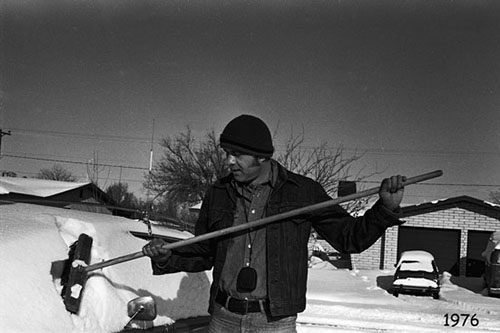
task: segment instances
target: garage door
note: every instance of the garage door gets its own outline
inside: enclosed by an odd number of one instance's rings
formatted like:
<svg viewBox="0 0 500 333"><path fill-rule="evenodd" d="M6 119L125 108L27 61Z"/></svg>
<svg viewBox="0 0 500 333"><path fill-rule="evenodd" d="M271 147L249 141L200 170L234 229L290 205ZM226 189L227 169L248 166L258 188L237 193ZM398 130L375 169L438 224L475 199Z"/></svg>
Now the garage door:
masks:
<svg viewBox="0 0 500 333"><path fill-rule="evenodd" d="M491 234L491 231L473 231L471 230L468 232L467 249L466 276L476 277L480 277L484 272L484 258L480 255L486 248L487 243L489 238Z"/></svg>
<svg viewBox="0 0 500 333"><path fill-rule="evenodd" d="M401 252L409 250L424 250L433 254L437 265L440 271L446 271L454 275L459 275L460 247L460 230L414 227L400 226L398 238L398 259Z"/></svg>

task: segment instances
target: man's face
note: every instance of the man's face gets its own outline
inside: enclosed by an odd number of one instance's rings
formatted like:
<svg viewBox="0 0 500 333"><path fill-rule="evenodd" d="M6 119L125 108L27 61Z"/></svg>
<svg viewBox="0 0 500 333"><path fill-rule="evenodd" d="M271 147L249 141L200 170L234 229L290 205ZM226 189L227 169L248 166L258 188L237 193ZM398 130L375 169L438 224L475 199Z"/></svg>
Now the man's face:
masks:
<svg viewBox="0 0 500 333"><path fill-rule="evenodd" d="M249 155L232 150L224 149L226 156L226 162L235 180L242 183L250 183L257 178L260 174L262 170L262 164L256 156Z"/></svg>

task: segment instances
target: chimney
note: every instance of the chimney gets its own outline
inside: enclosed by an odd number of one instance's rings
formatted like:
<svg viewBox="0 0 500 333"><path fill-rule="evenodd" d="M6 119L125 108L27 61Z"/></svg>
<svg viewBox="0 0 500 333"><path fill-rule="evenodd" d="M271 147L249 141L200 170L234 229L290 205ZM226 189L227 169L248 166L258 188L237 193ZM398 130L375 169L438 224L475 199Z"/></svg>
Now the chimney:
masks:
<svg viewBox="0 0 500 333"><path fill-rule="evenodd" d="M339 180L338 191L338 197L341 197L349 195L356 193L356 182L352 181L347 181L341 180L340 182Z"/></svg>

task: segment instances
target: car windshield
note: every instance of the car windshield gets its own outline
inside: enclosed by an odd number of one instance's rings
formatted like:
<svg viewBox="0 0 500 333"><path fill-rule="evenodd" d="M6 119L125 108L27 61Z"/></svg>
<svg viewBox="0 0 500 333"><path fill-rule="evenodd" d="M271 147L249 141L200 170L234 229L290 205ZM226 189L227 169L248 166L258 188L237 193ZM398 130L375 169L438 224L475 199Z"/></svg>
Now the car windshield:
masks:
<svg viewBox="0 0 500 333"><path fill-rule="evenodd" d="M399 268L403 271L420 271L433 272L434 270L431 262L424 262L416 260L406 260L402 261Z"/></svg>

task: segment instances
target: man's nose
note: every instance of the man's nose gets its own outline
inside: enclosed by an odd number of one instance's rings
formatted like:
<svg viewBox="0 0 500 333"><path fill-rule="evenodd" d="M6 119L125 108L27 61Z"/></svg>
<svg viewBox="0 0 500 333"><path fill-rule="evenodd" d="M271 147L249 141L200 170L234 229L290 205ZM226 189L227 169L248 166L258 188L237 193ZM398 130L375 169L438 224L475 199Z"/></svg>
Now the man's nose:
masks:
<svg viewBox="0 0 500 333"><path fill-rule="evenodd" d="M234 155L228 154L227 155L226 160L229 166L230 165L234 165L236 163L236 159Z"/></svg>

